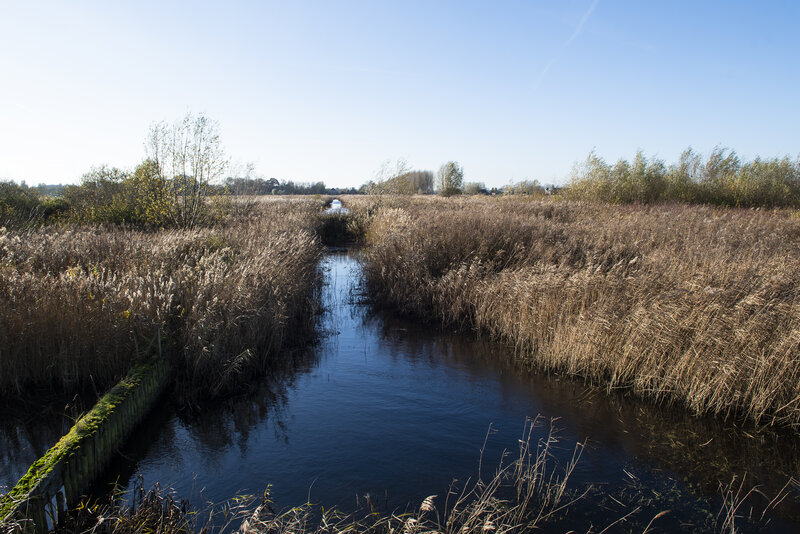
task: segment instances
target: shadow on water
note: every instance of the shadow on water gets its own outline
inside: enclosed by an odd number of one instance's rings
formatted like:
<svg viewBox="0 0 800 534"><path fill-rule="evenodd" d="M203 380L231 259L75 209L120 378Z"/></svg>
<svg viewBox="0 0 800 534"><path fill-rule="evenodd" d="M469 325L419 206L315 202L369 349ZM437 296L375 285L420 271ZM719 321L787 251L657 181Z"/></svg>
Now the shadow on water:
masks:
<svg viewBox="0 0 800 534"><path fill-rule="evenodd" d="M285 356L286 360L263 379L259 387L242 395L204 406L201 412L190 412L180 409L170 398L155 408L145 424L134 433L90 493L99 497L118 485L129 490L134 486L138 474L157 473L154 477L146 476L148 486L157 482L163 487L171 487L182 497L196 503L209 499L219 502L241 493L259 493L265 489L243 484L249 481L245 465L231 466L231 460L237 458L250 458L259 451L250 450L254 441L268 439L276 444L289 445L288 428L291 416L287 408L289 393L295 386L298 379L312 368L317 357L315 351L303 350Z"/></svg>
<svg viewBox="0 0 800 534"><path fill-rule="evenodd" d="M736 524L741 531L800 532L800 486L800 439L793 435L741 426L709 417L696 417L680 407L661 407L645 403L622 391L609 392L572 379L536 372L514 357L513 352L492 342L407 322L387 312L370 320L380 326L384 351L396 359L415 354L429 365L456 369L463 379L478 382L488 375L494 376L503 397L510 399L522 394L534 396L537 413L556 418L564 448L568 453L575 442L586 442L586 447L576 470L571 477L573 487L593 486L592 492L563 519L563 526L585 531L589 524L604 525L637 508L640 522L630 521L631 528L642 530L653 516L664 510L671 510L659 523L676 529L704 531L713 527L722 506L722 493L728 489L741 490L741 496L755 488L739 509L739 515L757 520L747 525ZM778 495L786 496L780 504L770 503Z"/></svg>
<svg viewBox="0 0 800 534"><path fill-rule="evenodd" d="M380 325L384 351L395 359L407 354L426 359L428 364L456 369L469 380L479 380L487 374L494 377L505 395L527 394L534 391L541 413L558 417L565 437L575 440L588 440L590 449L601 446L619 450L623 454L661 464L661 468L691 475L701 490L715 492L718 488L718 481L747 473L772 487L785 485L787 477L800 475L800 440L795 436L735 425L709 417L696 417L678 407L659 407L643 402L624 392L609 392L603 389L587 386L578 380L540 373L530 370L503 347L489 341L419 326L385 313L370 320ZM594 474L586 464L587 481L592 482Z"/></svg>
<svg viewBox="0 0 800 534"><path fill-rule="evenodd" d="M476 474L481 447L486 439L483 468L496 465L506 451L515 451L527 417L556 418L560 439L553 456L562 465L570 461L576 442L588 443L569 485L574 492L593 487L584 498L556 520L556 530L596 531L631 512L637 511L614 531L641 531L658 512L670 511L654 524L663 531L712 531L722 503L720 486L744 479L744 490L758 486L739 509L739 515L756 517L789 480L800 473L800 442L794 437L747 430L717 420L694 418L679 408L661 408L635 401L623 392L609 394L574 381L528 371L501 345L401 319L370 308L361 290L360 269L354 252L333 251L322 261L325 283L322 294L324 312L317 318L321 341L308 353L287 358L282 371L265 380L256 392L230 400L192 416L177 412L169 402L160 407L123 450L96 491L99 496L114 480L129 489L140 472L146 487L157 482L196 502L223 501L239 493L259 494L269 485L277 508L312 502L354 511L367 493L387 510L418 504L430 494L443 495L453 478L463 481ZM800 532L798 488L790 483L784 500L759 522L738 521L741 531ZM543 438L548 428L544 424L534 438Z"/></svg>
<svg viewBox="0 0 800 534"><path fill-rule="evenodd" d="M27 471L31 464L41 457L45 452L67 432L75 421L96 396L90 392L68 396L50 392L28 392L25 398L13 400L6 399L0 407L0 494L4 493L18 481Z"/></svg>

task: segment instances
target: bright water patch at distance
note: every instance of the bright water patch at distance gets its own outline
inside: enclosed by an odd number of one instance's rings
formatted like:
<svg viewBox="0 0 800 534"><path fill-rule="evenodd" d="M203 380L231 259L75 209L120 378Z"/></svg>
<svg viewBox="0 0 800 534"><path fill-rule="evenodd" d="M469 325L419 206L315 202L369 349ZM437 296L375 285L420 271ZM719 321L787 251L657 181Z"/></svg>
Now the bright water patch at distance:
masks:
<svg viewBox="0 0 800 534"><path fill-rule="evenodd" d="M345 214L349 213L349 209L343 207L342 203L339 199L334 199L331 203L330 207L324 211L325 214Z"/></svg>
<svg viewBox="0 0 800 534"><path fill-rule="evenodd" d="M527 418L542 417L533 440L545 437L552 418L560 439L553 456L562 466L570 460L577 442L587 444L568 487L576 494L591 486L589 493L556 521L555 530L597 531L630 512L639 509L619 530L642 531L653 516L666 509L670 512L653 524L663 531L709 531L722 505L720 487L746 475L744 491L757 484L764 497L753 494L740 514L760 517L762 507L799 471L798 448L795 438L755 434L713 420L693 418L682 410L661 409L617 393L608 394L575 381L529 372L514 363L514 354L502 345L406 320L372 309L365 300L356 252L333 251L324 258L323 312L319 317L320 340L310 353L295 358L285 371L265 380L258 392L230 400L194 416L181 414L167 402L141 427L109 471L102 486L116 480L129 489L140 472L146 488L157 482L192 500L224 501L239 493L261 494L268 485L277 508L311 502L352 511L363 505L366 493L383 510L416 506L429 494L444 497L452 480L477 476L480 451L486 438L482 467L484 475L496 467L505 450L514 455ZM800 532L796 486L789 485L787 498L761 522L739 521L742 531Z"/></svg>

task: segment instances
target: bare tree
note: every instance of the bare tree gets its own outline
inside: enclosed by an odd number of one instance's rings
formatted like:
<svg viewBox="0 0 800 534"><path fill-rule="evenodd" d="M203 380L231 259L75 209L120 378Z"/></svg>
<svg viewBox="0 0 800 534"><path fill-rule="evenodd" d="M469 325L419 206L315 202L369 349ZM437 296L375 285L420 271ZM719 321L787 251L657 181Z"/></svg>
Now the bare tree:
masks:
<svg viewBox="0 0 800 534"><path fill-rule="evenodd" d="M213 184L221 179L228 165L228 160L221 146L218 130L219 126L217 122L207 118L202 114L195 116L189 113L182 120L170 125L162 121L152 126L146 140L147 155L157 166L158 176L168 187L172 198L170 214L171 222L179 227L192 228L198 224L206 208L206 198L213 190Z"/></svg>

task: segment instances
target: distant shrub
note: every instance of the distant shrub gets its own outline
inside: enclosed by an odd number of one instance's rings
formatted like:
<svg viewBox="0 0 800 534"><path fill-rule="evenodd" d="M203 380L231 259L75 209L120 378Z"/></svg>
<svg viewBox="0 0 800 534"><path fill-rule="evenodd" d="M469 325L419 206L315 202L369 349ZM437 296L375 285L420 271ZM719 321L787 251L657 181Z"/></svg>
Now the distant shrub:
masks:
<svg viewBox="0 0 800 534"><path fill-rule="evenodd" d="M65 202L61 199L45 198L41 197L37 190L9 181L2 181L0 185L0 227L19 227L29 225L38 225L58 217L67 207Z"/></svg>
<svg viewBox="0 0 800 534"><path fill-rule="evenodd" d="M399 160L394 170L389 169L387 161L379 173L377 182L373 181L362 186L365 190L373 194L400 194L404 195L423 194L431 194L434 190L434 175L432 171L424 170L409 170L406 163L402 160Z"/></svg>
<svg viewBox="0 0 800 534"><path fill-rule="evenodd" d="M146 159L131 173L105 166L94 168L83 176L79 186L67 186L64 193L64 199L71 209L71 218L76 222L94 224L111 224L161 228L182 227L187 223L184 214L183 197L180 191L190 187L186 182L192 179L171 180L165 179L153 159ZM229 204L225 199L218 195L206 197L196 208L198 213L192 216L193 224L206 224L218 221L228 212Z"/></svg>
<svg viewBox="0 0 800 534"><path fill-rule="evenodd" d="M583 164L576 166L570 183L565 192L570 198L619 203L652 203L660 201L674 201L742 207L800 207L800 159L792 160L788 157L763 160L759 158L743 163L733 150L717 147L705 160L691 149L684 150L677 163L667 166L664 161L655 158L649 159L640 150L631 162L620 158L613 166L592 152Z"/></svg>
<svg viewBox="0 0 800 534"><path fill-rule="evenodd" d="M103 166L91 169L81 177L81 185L72 185L65 187L64 198L70 206L70 212L72 220L83 223L110 223L115 224L130 223L134 217L132 206L126 201L124 193L124 182L129 177L128 173L117 168Z"/></svg>
<svg viewBox="0 0 800 534"><path fill-rule="evenodd" d="M545 195L545 188L536 180L522 180L524 181L517 182L505 187L503 191L507 194L533 195L540 196Z"/></svg>
<svg viewBox="0 0 800 534"><path fill-rule="evenodd" d="M171 215L174 210L172 204L174 200L170 193L169 183L161 177L157 165L153 160L147 159L138 166L133 173L125 182L125 192L127 200L131 205L137 223L160 227L167 226L174 222Z"/></svg>
<svg viewBox="0 0 800 534"><path fill-rule="evenodd" d="M216 222L227 213L229 203L218 198L228 193L217 185L229 163L221 147L218 131L218 123L202 115L189 114L172 125L163 122L152 125L145 142L148 156L132 173L104 166L94 168L83 176L80 186L67 186L64 191L64 197L71 207L71 219L82 223L132 225L137 227L180 228L192 229Z"/></svg>
<svg viewBox="0 0 800 534"><path fill-rule="evenodd" d="M62 214L66 214L69 210L69 205L65 199L60 197L42 197L40 200L40 210L41 215L45 221L50 221L54 219L60 218Z"/></svg>
<svg viewBox="0 0 800 534"><path fill-rule="evenodd" d="M466 195L471 195L486 194L487 192L486 188L484 183L480 182L467 182L463 187L463 193Z"/></svg>

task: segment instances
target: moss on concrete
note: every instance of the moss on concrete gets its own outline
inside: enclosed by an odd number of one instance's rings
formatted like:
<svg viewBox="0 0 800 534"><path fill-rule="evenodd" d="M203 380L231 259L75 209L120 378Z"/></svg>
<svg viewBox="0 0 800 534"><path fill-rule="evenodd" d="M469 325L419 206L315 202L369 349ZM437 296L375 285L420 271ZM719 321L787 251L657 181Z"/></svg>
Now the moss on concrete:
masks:
<svg viewBox="0 0 800 534"><path fill-rule="evenodd" d="M78 452L82 444L96 435L103 426L127 398L133 394L147 376L155 370L157 362L139 364L131 369L125 377L102 397L98 401L90 411L78 420L76 424L50 449L42 457L32 464L28 471L12 489L0 499L0 521L6 521L19 502L29 497L36 487L57 469L63 469L65 461Z"/></svg>

